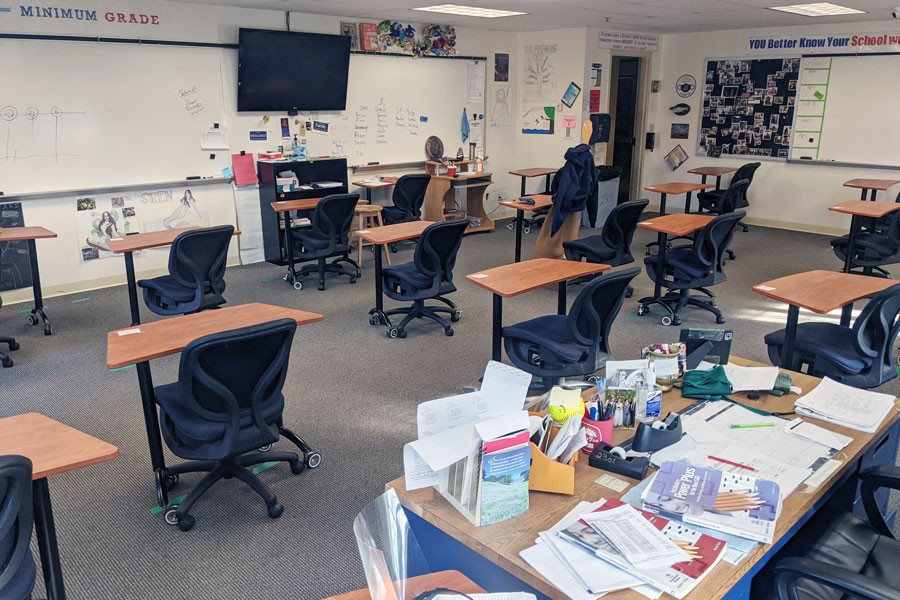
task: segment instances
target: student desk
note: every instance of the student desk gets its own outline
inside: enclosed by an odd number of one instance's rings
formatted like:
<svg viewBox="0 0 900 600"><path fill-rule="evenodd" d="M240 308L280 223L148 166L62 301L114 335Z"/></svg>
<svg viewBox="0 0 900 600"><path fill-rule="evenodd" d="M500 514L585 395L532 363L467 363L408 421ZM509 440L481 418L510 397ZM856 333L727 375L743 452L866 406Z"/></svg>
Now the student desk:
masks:
<svg viewBox="0 0 900 600"><path fill-rule="evenodd" d="M660 216L637 223L638 227L658 232L658 259L656 267L656 278L653 296L642 298L639 302L638 314L641 315L647 312L647 304L658 303L670 313L663 319L663 324L668 325L674 322L677 326L678 322L672 306L662 298L662 284L664 276L664 265L667 248L667 235L685 236L704 227L715 218L715 215L694 214L685 213Z"/></svg>
<svg viewBox="0 0 900 600"><path fill-rule="evenodd" d="M458 569L490 591L515 589L535 593L541 599L565 600L565 596L536 572L519 556L519 552L535 543L538 532L547 530L580 501L594 501L604 498L619 498L625 491L617 492L594 483L595 479L608 472L590 467L586 459L575 462L575 492L573 496L536 492L529 494L529 510L523 515L489 526L476 528L432 487L407 492L403 477L386 484L395 490L408 516L415 535L431 567L437 569ZM886 434L896 431L900 413L895 412L887 417L874 435L839 427L826 422L813 420L815 424L851 437L853 441L837 456L843 463L815 489L800 488L786 498L776 528L773 545L760 544L736 567L723 561L685 598L695 600L748 598L751 578L838 489L854 475L860 463L870 459ZM735 393L735 400L770 411L791 410L798 396L794 394L777 397L763 394L758 402L748 400L745 393ZM682 398L678 389L663 393L662 414L682 410L695 401ZM819 380L806 374L790 373L794 381L805 393L813 389ZM638 600L646 598L629 589L603 596L612 600ZM634 435L634 429L614 429L613 444L620 444ZM732 356L732 362L742 365L757 364ZM628 489L638 482L618 475L613 476L629 484ZM584 395L589 396L594 390L585 390Z"/></svg>
<svg viewBox="0 0 900 600"><path fill-rule="evenodd" d="M753 286L753 291L789 305L781 364L793 369L795 365L793 348L796 337L799 312L801 307L819 314L825 314L843 307L840 324L849 327L853 303L860 299L871 296L896 284L895 280L872 277L854 274L816 270L790 275Z"/></svg>
<svg viewBox="0 0 900 600"><path fill-rule="evenodd" d="M684 213L690 213L691 198L692 192L714 188L714 185L703 183L689 183L673 182L663 184L647 186L643 189L646 191L655 192L660 194L660 209L659 213L661 217L666 214L666 200L668 194L678 195L682 194L686 194Z"/></svg>
<svg viewBox="0 0 900 600"><path fill-rule="evenodd" d="M358 181L353 181L352 184L366 190L366 202L371 203L372 200L371 195L373 189L380 189L395 186L397 179L396 177L384 177L377 182L374 182L362 180Z"/></svg>
<svg viewBox="0 0 900 600"><path fill-rule="evenodd" d="M545 168L539 167L537 168L529 168L513 170L508 172L511 175L517 176L521 177L521 189L520 196L527 196L526 187L527 179L546 176L544 194L550 194L550 189L551 175L555 174L558 170L558 168Z"/></svg>
<svg viewBox="0 0 900 600"><path fill-rule="evenodd" d="M376 306L369 311L370 319L370 324L375 325L381 324L387 326L389 337L397 337L397 330L393 328L392 324L388 316L384 314L383 308L382 269L382 247L387 244L418 238L426 228L434 223L430 221L411 221L365 230L358 230L355 235L377 246L375 250L375 290Z"/></svg>
<svg viewBox="0 0 900 600"><path fill-rule="evenodd" d="M179 353L193 340L216 333L246 327L284 318L292 318L300 325L322 321L325 317L320 314L258 303L251 303L174 317L108 333L107 348L107 369L114 369L136 365L152 467L155 475L156 492L159 506L165 507L169 502L165 485L166 473L163 450L149 361L156 358Z"/></svg>
<svg viewBox="0 0 900 600"><path fill-rule="evenodd" d="M515 226L516 231L515 262L520 262L521 258L521 240L524 216L524 211L537 211L552 206L552 197L548 194L538 194L527 197L535 202L532 204L524 204L520 202L520 199L499 201L499 204L503 206L516 209L517 211Z"/></svg>
<svg viewBox="0 0 900 600"><path fill-rule="evenodd" d="M34 520L43 574L49 600L64 600L65 594L47 477L114 459L118 456L118 449L114 446L38 413L29 413L21 415L0 419L0 455L16 454L29 458L33 465L33 494Z"/></svg>
<svg viewBox="0 0 900 600"><path fill-rule="evenodd" d="M435 589L443 588L467 594L480 593L485 593L485 590L473 582L467 577L458 571L452 570L447 570L406 579L406 598L412 598ZM373 600L367 588L327 598L324 600Z"/></svg>
<svg viewBox="0 0 900 600"><path fill-rule="evenodd" d="M872 191L871 201L875 201L876 197L877 191L885 191L894 185L900 183L900 180L868 179L863 178L859 179L854 179L844 182L843 187L857 188L861 189L861 200L866 201L868 189Z"/></svg>
<svg viewBox="0 0 900 600"><path fill-rule="evenodd" d="M492 349L492 360L501 361L502 316L502 298L510 298L549 285L558 284L558 314L563 315L567 311L566 290L568 280L603 272L612 269L610 265L578 262L546 258L539 258L501 266L474 273L466 276L466 280L493 293Z"/></svg>
<svg viewBox="0 0 900 600"><path fill-rule="evenodd" d="M484 209L484 198L485 188L492 184L492 173L488 172L481 173L467 172L458 173L453 177L446 175L432 175L426 190L423 211L423 218L428 221L435 222L441 222L465 212L467 216L481 219L481 223L478 227L470 224L465 233L470 233L494 230L495 226L493 221ZM464 209L457 208L455 191L459 189L465 190L466 200L466 205Z"/></svg>
<svg viewBox="0 0 900 600"><path fill-rule="evenodd" d="M862 200L844 202L830 207L829 211L837 212L851 215L848 246L843 268L844 273L849 273L851 268L858 234L862 228L864 219L871 219L873 229L878 219L900 208L900 204L885 202L869 202ZM872 267L864 267L863 274L871 275Z"/></svg>
<svg viewBox="0 0 900 600"><path fill-rule="evenodd" d="M130 307L132 322L132 326L140 324L140 315L133 257L133 253L137 251L171 245L177 236L182 233L203 228L197 227L187 227L189 228L169 229L152 232L132 234L121 238L112 238L107 241L108 246L115 254L124 254ZM235 231L233 235L240 235L240 231Z"/></svg>
<svg viewBox="0 0 900 600"><path fill-rule="evenodd" d="M737 171L737 168L731 167L725 167L705 166L688 170L688 173L701 175L701 183L706 185L707 177L710 176L716 176L715 190L719 190L721 186L721 179L722 175Z"/></svg>
<svg viewBox="0 0 900 600"><path fill-rule="evenodd" d="M34 306L28 317L28 323L33 326L43 321L44 335L51 335L52 331L51 324L44 310L39 270L35 240L40 239L56 238L57 234L43 227L12 227L0 229L0 242L17 241L27 241L32 279Z"/></svg>

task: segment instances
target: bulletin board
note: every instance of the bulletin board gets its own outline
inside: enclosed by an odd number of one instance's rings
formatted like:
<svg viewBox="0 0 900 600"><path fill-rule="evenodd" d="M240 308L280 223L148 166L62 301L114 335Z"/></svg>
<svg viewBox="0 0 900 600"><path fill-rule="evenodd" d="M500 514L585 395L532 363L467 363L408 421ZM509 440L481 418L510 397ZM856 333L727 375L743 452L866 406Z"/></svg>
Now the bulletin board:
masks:
<svg viewBox="0 0 900 600"><path fill-rule="evenodd" d="M788 159L801 58L793 58L741 59L707 59L697 155L715 157L726 155L736 155L757 158Z"/></svg>

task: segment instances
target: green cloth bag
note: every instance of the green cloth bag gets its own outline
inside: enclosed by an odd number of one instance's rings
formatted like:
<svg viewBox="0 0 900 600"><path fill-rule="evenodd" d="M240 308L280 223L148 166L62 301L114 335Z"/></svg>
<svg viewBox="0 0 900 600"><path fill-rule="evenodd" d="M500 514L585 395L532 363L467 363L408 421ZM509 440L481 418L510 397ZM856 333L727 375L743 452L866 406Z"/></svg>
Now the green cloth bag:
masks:
<svg viewBox="0 0 900 600"><path fill-rule="evenodd" d="M718 400L726 397L731 394L733 390L731 383L727 377L722 365L718 365L707 371L697 370L689 371L682 377L682 395L687 398L703 400Z"/></svg>

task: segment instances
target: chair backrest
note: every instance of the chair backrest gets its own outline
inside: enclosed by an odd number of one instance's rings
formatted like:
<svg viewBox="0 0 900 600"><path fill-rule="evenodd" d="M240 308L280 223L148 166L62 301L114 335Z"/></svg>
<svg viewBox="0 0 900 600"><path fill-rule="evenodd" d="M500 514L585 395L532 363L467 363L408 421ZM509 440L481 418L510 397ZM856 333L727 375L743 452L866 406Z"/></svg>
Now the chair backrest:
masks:
<svg viewBox="0 0 900 600"><path fill-rule="evenodd" d="M875 365L879 370L885 362L891 363L891 353L894 340L900 331L900 322L897 317L900 313L900 283L876 294L863 309L855 321L852 328L853 333L852 337L855 350L861 355L874 360Z"/></svg>
<svg viewBox="0 0 900 600"><path fill-rule="evenodd" d="M649 203L649 199L641 199L617 204L609 214L603 227L601 235L604 242L608 247L617 249L617 257L631 253L630 245L642 212Z"/></svg>
<svg viewBox="0 0 900 600"><path fill-rule="evenodd" d="M349 241L349 233L353 221L355 208L359 200L359 194L335 194L324 197L316 206L311 219L312 230L322 237L330 240L329 250L338 245L347 245Z"/></svg>
<svg viewBox="0 0 900 600"><path fill-rule="evenodd" d="M742 200L746 201L746 191L750 184L750 179L733 179L731 183L722 196L717 206L719 214L728 213L740 208L739 204ZM744 206L749 205L745 201Z"/></svg>
<svg viewBox="0 0 900 600"><path fill-rule="evenodd" d="M573 303L567 315L567 327L569 334L581 344L590 345L593 350L599 349L609 352L608 343L609 331L623 303L626 289L630 283L641 271L638 266L598 276L593 279L583 288Z"/></svg>
<svg viewBox="0 0 900 600"><path fill-rule="evenodd" d="M696 234L692 249L696 260L709 267L711 271L718 271L722 272L725 259L725 253L729 246L738 222L747 215L742 211L732 211L734 212L720 214L713 219L702 229Z"/></svg>
<svg viewBox="0 0 900 600"><path fill-rule="evenodd" d="M228 247L234 232L234 226L225 225L184 232L176 237L171 248L169 262L169 274L182 286L194 289L201 289L202 293L213 292L219 294L225 289L224 278Z"/></svg>
<svg viewBox="0 0 900 600"><path fill-rule="evenodd" d="M426 228L420 237L415 250L414 263L417 269L435 280L435 285L452 281L452 272L460 245L468 223L466 219L432 224Z"/></svg>
<svg viewBox="0 0 900 600"><path fill-rule="evenodd" d="M738 168L734 173L731 180L732 185L736 182L746 179L748 182L747 187L743 188L743 195L737 198L734 205L736 209L743 208L750 205L747 196L747 191L757 169L761 166L761 162L754 162L745 164Z"/></svg>
<svg viewBox="0 0 900 600"><path fill-rule="evenodd" d="M223 450L223 458L234 444L240 427L239 422L242 416L250 416L253 427L260 433L266 432L269 424L264 417L265 409L278 398L285 380L292 341L297 325L293 319L282 319L205 336L189 343L181 355L178 383L179 393L185 411L198 422L212 422L225 424L225 433L220 444Z"/></svg>
<svg viewBox="0 0 900 600"><path fill-rule="evenodd" d="M32 493L32 463L28 458L16 455L0 456L0 592L17 573L30 550L33 522Z"/></svg>
<svg viewBox="0 0 900 600"><path fill-rule="evenodd" d="M408 174L400 177L395 184L392 196L394 205L404 211L406 214L405 220L418 220L421 216L421 209L423 205L427 188L430 181L431 175L427 174Z"/></svg>

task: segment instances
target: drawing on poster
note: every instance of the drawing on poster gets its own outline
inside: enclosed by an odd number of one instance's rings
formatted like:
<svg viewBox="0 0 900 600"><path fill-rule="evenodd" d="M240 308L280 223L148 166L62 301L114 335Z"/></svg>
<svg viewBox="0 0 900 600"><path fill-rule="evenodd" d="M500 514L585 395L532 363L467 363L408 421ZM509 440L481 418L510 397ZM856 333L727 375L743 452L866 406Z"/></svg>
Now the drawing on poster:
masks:
<svg viewBox="0 0 900 600"><path fill-rule="evenodd" d="M140 196L140 205L143 218L143 230L147 232L190 227L209 227L208 213L201 209L201 204L189 188L178 189L160 190L149 192L142 192Z"/></svg>
<svg viewBox="0 0 900 600"><path fill-rule="evenodd" d="M557 44L523 45L522 99L527 102L544 101L557 102L556 88L557 72L555 61L557 49Z"/></svg>
<svg viewBox="0 0 900 600"><path fill-rule="evenodd" d="M115 256L108 245L109 240L139 232L139 224L131 196L118 196L116 197L93 197L76 199L76 230L78 234L79 251L83 261L93 260ZM83 209L82 206L92 206L88 209Z"/></svg>
<svg viewBox="0 0 900 600"><path fill-rule="evenodd" d="M554 134L554 127L555 107L532 106L522 115L522 134Z"/></svg>
<svg viewBox="0 0 900 600"><path fill-rule="evenodd" d="M509 97L510 87L497 87L494 92L494 103L491 112L491 127L508 127L512 125L512 118L509 103Z"/></svg>

